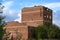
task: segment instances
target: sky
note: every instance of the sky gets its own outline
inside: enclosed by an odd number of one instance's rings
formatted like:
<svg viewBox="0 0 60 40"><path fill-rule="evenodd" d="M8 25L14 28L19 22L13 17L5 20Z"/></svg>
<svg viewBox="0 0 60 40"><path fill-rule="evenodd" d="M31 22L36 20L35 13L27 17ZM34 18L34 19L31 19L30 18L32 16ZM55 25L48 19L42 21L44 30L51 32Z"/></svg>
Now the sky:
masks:
<svg viewBox="0 0 60 40"><path fill-rule="evenodd" d="M4 7L3 11L3 15L6 16L5 21L17 21L21 22L21 15L22 13L21 12L22 8L27 7L32 7L36 5L36 6L41 5L49 8L53 10L53 24L55 24L59 26L60 26L60 12L59 14L60 10L60 0L3 0L3 2L2 2L5 7Z"/></svg>

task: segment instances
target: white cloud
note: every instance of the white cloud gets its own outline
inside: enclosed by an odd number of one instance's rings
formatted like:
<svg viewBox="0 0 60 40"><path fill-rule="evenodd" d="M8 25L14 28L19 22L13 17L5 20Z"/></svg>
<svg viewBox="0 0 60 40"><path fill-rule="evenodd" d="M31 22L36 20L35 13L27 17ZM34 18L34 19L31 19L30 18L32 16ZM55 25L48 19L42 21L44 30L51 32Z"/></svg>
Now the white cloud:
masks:
<svg viewBox="0 0 60 40"><path fill-rule="evenodd" d="M49 3L43 4L46 6L50 8L56 8L60 7L59 3L60 5L60 2L56 2L54 3Z"/></svg>
<svg viewBox="0 0 60 40"><path fill-rule="evenodd" d="M60 10L60 4L59 6L60 2L53 2L55 3L51 3L41 4L51 9L55 12L58 10Z"/></svg>
<svg viewBox="0 0 60 40"><path fill-rule="evenodd" d="M7 8L9 8L13 3L13 1L9 1L2 4Z"/></svg>
<svg viewBox="0 0 60 40"><path fill-rule="evenodd" d="M21 22L22 15L21 14L21 9L20 12L18 14L19 18L17 18L13 21L15 21Z"/></svg>
<svg viewBox="0 0 60 40"><path fill-rule="evenodd" d="M20 6L25 7L29 7L42 5L47 7L51 9L55 12L57 11L55 10L60 10L60 2L53 2L51 3L42 3L44 4L36 3L27 3L23 4L25 3L20 3Z"/></svg>
<svg viewBox="0 0 60 40"><path fill-rule="evenodd" d="M6 16L5 20L8 21L13 21L20 16L18 16L18 11L10 9L14 2L15 1L7 1L9 2L5 2L3 5L6 7L3 9L3 15Z"/></svg>
<svg viewBox="0 0 60 40"><path fill-rule="evenodd" d="M52 22L60 27L60 20L55 20Z"/></svg>
<svg viewBox="0 0 60 40"><path fill-rule="evenodd" d="M10 7L13 5L13 1L10 1L6 2L2 5L4 5L3 13L4 11L3 15L4 14L8 13L9 15L8 11L9 13L11 11Z"/></svg>

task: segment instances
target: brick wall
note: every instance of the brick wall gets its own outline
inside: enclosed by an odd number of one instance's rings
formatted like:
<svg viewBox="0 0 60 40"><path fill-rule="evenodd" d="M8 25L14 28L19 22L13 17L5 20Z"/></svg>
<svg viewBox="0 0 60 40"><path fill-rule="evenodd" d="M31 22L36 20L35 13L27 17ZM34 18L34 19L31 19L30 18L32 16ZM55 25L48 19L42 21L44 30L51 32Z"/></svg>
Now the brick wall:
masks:
<svg viewBox="0 0 60 40"><path fill-rule="evenodd" d="M52 24L52 10L46 7L42 6L27 7L22 9L22 23L19 23L19 22L13 22L13 21L7 23L7 25L5 27L7 32L8 31L11 32L12 35L16 34L16 29L20 33L22 34L22 40L27 40L29 35L31 35L30 37L32 36L33 33L34 27L37 27L38 25L43 25L46 24L47 25L47 24ZM32 29L31 29L32 28ZM32 30L32 31L31 30ZM32 34L31 33L32 33Z"/></svg>

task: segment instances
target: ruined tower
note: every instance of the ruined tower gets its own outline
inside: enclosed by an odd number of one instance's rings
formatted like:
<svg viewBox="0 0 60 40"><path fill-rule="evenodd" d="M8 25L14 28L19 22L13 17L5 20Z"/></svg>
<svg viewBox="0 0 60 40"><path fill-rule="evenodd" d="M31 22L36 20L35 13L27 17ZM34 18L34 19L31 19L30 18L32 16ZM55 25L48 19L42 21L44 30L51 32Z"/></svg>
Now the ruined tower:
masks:
<svg viewBox="0 0 60 40"><path fill-rule="evenodd" d="M32 7L26 7L22 9L22 21L23 23L27 23L28 26L33 26L44 25L48 25L52 24L52 10L46 7L42 6L36 6Z"/></svg>

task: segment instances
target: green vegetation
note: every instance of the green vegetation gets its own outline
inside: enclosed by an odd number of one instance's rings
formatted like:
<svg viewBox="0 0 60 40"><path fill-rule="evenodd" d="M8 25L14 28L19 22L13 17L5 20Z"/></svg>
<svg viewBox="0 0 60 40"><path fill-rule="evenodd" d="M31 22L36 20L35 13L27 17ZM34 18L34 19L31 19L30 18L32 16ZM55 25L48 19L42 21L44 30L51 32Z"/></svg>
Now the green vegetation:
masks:
<svg viewBox="0 0 60 40"><path fill-rule="evenodd" d="M5 27L5 22L3 21L4 17L2 16L0 16L0 40L2 40L3 35L5 31L6 30L3 30L4 25Z"/></svg>
<svg viewBox="0 0 60 40"><path fill-rule="evenodd" d="M59 27L55 25L49 25L51 26L42 25L44 26L40 26L36 27L36 32L37 40L39 40L42 39L40 40L45 39L60 39L60 28Z"/></svg>

